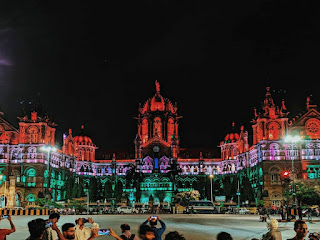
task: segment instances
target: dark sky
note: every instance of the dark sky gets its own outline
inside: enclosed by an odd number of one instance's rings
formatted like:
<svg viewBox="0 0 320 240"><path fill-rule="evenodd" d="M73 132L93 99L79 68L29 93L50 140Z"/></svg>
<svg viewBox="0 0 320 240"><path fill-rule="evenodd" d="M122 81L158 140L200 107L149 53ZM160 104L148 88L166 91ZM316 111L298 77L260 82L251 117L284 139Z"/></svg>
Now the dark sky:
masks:
<svg viewBox="0 0 320 240"><path fill-rule="evenodd" d="M39 100L45 109L57 123L57 141L61 142L61 134L71 128L77 134L82 124L99 148L133 148L133 140L137 131L135 118L139 105L155 94L155 79L159 81L162 95L178 103L178 113L183 116L180 122L181 147L200 147L215 148L228 132L233 121L239 126L243 124L249 131L254 107L259 107L264 97L266 86L270 85L274 95L280 98L284 97L290 112L296 113L304 109L307 94L313 94L315 102L320 104L319 82L320 22L318 11L311 1L256 1L206 1L212 5L194 1L173 0L169 1L101 1L101 3L73 1L2 1L0 12L0 106L7 119L16 124L16 116L20 114L22 107L21 101Z"/></svg>

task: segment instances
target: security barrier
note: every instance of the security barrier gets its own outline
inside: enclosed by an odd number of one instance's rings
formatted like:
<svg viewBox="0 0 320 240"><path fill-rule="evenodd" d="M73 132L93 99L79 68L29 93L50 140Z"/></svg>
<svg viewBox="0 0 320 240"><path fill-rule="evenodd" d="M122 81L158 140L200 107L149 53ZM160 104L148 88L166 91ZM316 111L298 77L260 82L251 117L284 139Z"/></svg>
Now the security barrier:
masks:
<svg viewBox="0 0 320 240"><path fill-rule="evenodd" d="M49 215L49 210L47 209L27 209L23 210L17 209L3 209L5 210L0 210L0 214L5 215L37 215L35 216L42 215Z"/></svg>

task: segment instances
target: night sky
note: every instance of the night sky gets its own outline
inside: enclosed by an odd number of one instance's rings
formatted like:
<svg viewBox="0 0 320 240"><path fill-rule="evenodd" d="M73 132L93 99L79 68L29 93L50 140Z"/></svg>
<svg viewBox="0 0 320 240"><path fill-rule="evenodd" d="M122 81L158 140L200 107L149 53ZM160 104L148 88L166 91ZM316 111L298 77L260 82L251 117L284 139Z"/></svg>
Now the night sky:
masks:
<svg viewBox="0 0 320 240"><path fill-rule="evenodd" d="M11 1L2 1L0 12L0 108L6 119L17 126L16 117L21 114L23 106L39 102L58 125L56 139L61 145L62 134L72 128L75 136L79 133L81 124L85 124L85 131L100 149L124 148L133 149L133 141L137 130L135 117L138 113L138 106L155 94L155 80L159 80L162 96L178 103L178 112L183 117L180 121L180 131L181 147L196 147L215 148L230 130L233 120L238 128L242 125L250 131L250 122L253 117L253 107L260 107L264 97L266 87L270 85L274 98L284 98L291 117L305 109L306 97L312 93L315 103L320 104L319 80L320 20L318 10L311 1L235 1L208 1L211 5L195 1L172 0L168 1L104 1L100 3L67 1Z"/></svg>

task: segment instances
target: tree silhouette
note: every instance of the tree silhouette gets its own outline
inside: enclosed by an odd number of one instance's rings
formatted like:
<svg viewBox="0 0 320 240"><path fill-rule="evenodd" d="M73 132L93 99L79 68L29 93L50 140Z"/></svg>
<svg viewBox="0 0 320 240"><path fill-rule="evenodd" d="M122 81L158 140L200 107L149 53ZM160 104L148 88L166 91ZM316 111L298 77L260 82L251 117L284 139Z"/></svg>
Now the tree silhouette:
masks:
<svg viewBox="0 0 320 240"><path fill-rule="evenodd" d="M136 189L136 201L139 202L140 202L141 195L141 191L140 184L143 180L143 178L142 173L138 170L134 164L131 164L130 167L131 168L127 171L126 176L127 188L131 188Z"/></svg>
<svg viewBox="0 0 320 240"><path fill-rule="evenodd" d="M176 195L177 192L176 181L177 176L182 172L181 168L177 165L176 161L173 161L170 165L166 170L168 170L166 174L167 177L172 181L173 185L173 191Z"/></svg>
<svg viewBox="0 0 320 240"><path fill-rule="evenodd" d="M112 199L112 183L110 181L106 181L104 187L104 197L105 199L110 200L111 197Z"/></svg>

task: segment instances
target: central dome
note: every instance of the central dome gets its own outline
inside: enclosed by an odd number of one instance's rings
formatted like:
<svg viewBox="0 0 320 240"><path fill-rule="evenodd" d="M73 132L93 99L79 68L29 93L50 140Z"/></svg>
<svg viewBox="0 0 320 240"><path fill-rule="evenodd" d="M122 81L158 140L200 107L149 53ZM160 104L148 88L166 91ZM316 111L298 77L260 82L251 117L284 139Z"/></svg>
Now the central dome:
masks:
<svg viewBox="0 0 320 240"><path fill-rule="evenodd" d="M74 142L78 145L88 145L93 143L91 138L85 135L84 130L84 125L81 126L81 131L79 135L80 136L75 136L74 138Z"/></svg>
<svg viewBox="0 0 320 240"><path fill-rule="evenodd" d="M143 114L150 111L152 112L159 111L163 111L161 112L167 111L172 113L176 113L177 109L177 107L172 105L172 103L168 99L163 97L160 93L160 85L158 81L156 79L155 85L156 83L156 93L153 97L148 99L145 103L143 107L138 110Z"/></svg>
<svg viewBox="0 0 320 240"><path fill-rule="evenodd" d="M231 132L226 135L224 140L226 144L227 143L233 143L239 140L240 136L239 133L236 132L234 127L235 125L234 121L232 124L232 128Z"/></svg>

